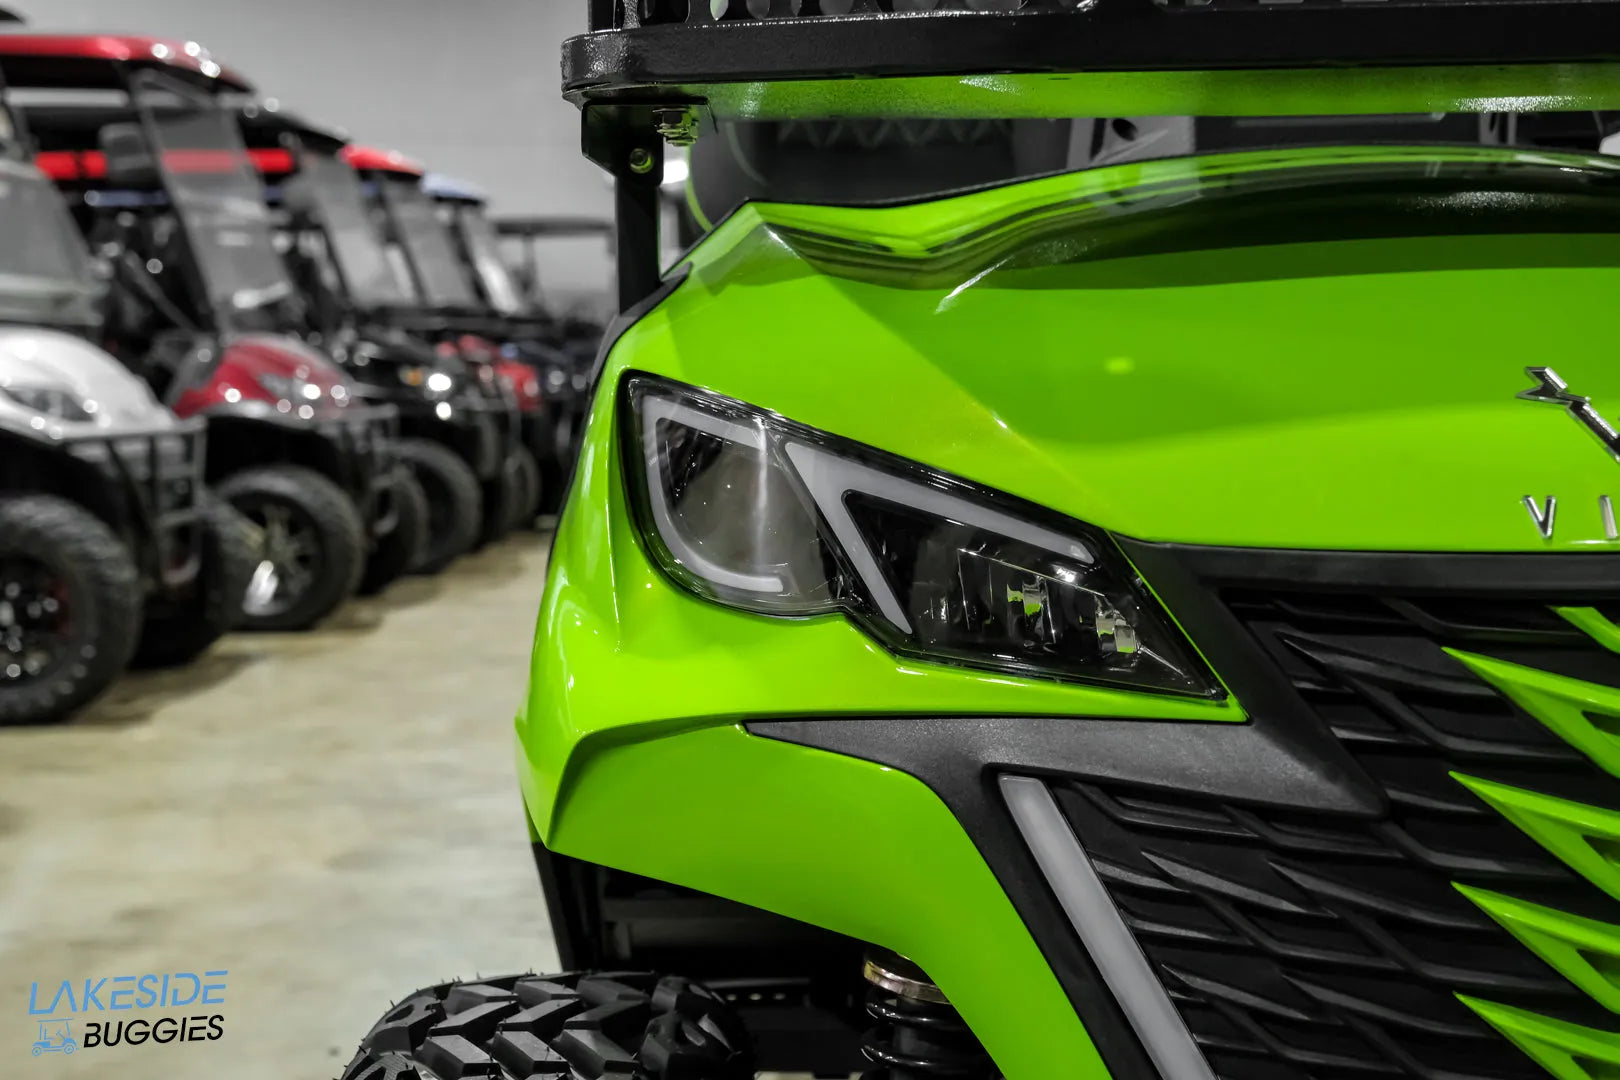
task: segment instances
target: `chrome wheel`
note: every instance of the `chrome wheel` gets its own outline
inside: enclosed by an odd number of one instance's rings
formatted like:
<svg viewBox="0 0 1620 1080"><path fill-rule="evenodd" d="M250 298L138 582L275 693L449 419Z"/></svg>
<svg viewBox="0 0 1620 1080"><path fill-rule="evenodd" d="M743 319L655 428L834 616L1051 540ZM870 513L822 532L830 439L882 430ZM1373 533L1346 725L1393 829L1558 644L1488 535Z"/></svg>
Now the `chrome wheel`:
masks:
<svg viewBox="0 0 1620 1080"><path fill-rule="evenodd" d="M258 560L244 599L244 609L249 616L264 617L282 614L294 607L316 582L321 558L321 542L316 525L295 507L265 498L239 500L237 506L255 526L258 534Z"/></svg>

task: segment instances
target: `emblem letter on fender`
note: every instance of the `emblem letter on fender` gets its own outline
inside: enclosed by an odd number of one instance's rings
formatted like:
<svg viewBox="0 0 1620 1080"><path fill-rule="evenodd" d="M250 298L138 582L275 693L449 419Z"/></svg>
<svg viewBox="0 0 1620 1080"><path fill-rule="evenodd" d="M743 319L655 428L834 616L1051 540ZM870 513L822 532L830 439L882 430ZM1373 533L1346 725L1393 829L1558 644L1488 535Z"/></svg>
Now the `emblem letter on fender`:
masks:
<svg viewBox="0 0 1620 1080"><path fill-rule="evenodd" d="M1538 503L1534 497L1529 495L1523 497L1523 502L1542 538L1549 541L1553 538L1557 509L1557 497L1548 495L1543 503Z"/></svg>

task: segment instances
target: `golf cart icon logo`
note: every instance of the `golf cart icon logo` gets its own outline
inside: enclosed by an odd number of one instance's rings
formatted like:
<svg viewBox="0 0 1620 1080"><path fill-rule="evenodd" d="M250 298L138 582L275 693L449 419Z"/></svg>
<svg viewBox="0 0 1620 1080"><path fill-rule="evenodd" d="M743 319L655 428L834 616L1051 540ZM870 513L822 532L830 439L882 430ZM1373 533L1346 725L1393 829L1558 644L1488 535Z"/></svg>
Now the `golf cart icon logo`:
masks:
<svg viewBox="0 0 1620 1080"><path fill-rule="evenodd" d="M73 1037L68 1019L39 1021L39 1036L32 1045L32 1055L37 1057L45 1053L56 1053L73 1054L79 1046Z"/></svg>

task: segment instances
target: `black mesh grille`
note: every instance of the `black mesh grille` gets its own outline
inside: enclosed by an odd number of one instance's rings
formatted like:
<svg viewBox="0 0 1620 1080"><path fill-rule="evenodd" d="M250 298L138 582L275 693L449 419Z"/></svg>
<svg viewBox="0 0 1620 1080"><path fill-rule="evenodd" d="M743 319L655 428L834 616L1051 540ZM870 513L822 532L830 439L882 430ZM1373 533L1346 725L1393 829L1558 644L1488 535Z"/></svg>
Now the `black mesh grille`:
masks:
<svg viewBox="0 0 1620 1080"><path fill-rule="evenodd" d="M1453 887L1454 882L1489 888L1567 912L1620 923L1620 907L1472 796L1450 776L1452 770L1595 805L1620 808L1620 785L1441 651L1446 645L1618 687L1620 660L1541 603L1244 591L1225 594L1225 603L1388 798L1388 811L1378 820L1324 815L1090 783L1055 784L1057 796L1140 943L1220 1076L1234 1080L1323 1080L1380 1075L1529 1080L1546 1074L1481 1021L1454 996L1468 993L1585 1025L1612 1029L1614 1019L1525 949Z"/></svg>

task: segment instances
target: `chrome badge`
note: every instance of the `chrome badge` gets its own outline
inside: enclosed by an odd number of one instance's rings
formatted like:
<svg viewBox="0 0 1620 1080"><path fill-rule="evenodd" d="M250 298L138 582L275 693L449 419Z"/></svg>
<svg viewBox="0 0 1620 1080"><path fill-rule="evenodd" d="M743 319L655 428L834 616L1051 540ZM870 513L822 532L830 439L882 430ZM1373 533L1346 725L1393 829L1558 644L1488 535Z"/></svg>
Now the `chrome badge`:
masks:
<svg viewBox="0 0 1620 1080"><path fill-rule="evenodd" d="M1536 381L1536 385L1519 393L1516 397L1529 401L1558 405L1596 438L1616 461L1620 461L1620 432L1596 410L1588 397L1570 393L1567 384L1553 369L1546 367L1527 367L1526 374ZM1522 501L1543 540L1552 541L1557 518L1558 500L1552 495L1541 501L1526 495ZM1614 500L1610 495L1599 496L1598 515L1604 540L1610 542L1620 541L1620 528L1617 524Z"/></svg>
<svg viewBox="0 0 1620 1080"><path fill-rule="evenodd" d="M1598 439L1616 460L1620 462L1620 432L1600 415L1587 397L1570 393L1567 384L1553 369L1546 367L1528 367L1525 373L1536 380L1537 385L1519 393L1517 397L1524 400L1559 405Z"/></svg>

